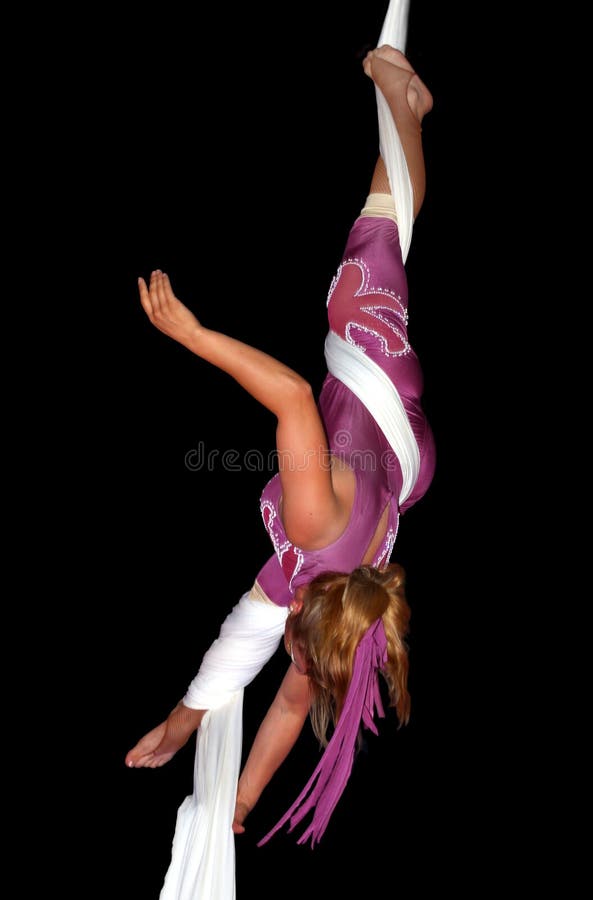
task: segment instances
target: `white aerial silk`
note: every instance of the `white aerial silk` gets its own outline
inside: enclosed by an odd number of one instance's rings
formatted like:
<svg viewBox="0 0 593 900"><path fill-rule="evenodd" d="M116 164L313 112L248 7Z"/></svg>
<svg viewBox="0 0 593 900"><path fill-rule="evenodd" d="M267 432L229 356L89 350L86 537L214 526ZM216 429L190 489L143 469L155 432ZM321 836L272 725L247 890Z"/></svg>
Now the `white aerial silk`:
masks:
<svg viewBox="0 0 593 900"><path fill-rule="evenodd" d="M288 609L272 604L255 585L251 592L244 594L223 623L218 637L204 656L198 674L189 687L183 703L192 709L208 709L197 732L193 795L187 796L178 811L170 864L159 900L232 900L235 896L235 854L232 824L241 758L243 690L253 679L275 652L283 635Z"/></svg>
<svg viewBox="0 0 593 900"><path fill-rule="evenodd" d="M190 686L184 702L194 708L208 708L197 734L193 794L185 799L178 812L171 861L159 900L235 900L235 856L232 824L241 754L243 689L272 656L280 641L287 614L287 609L254 597L253 592L243 596L224 623L219 637L204 657L200 671ZM396 208L402 255L405 262L411 240L413 221L413 194L402 146L385 99L377 90L380 152L385 163ZM378 44L388 44L405 53L409 0L391 0Z"/></svg>
<svg viewBox="0 0 593 900"><path fill-rule="evenodd" d="M398 391L384 371L368 356L330 330L325 343L325 355L328 371L349 388L365 405L389 442L400 464L403 478L402 488L399 499L400 507L411 493L417 481L420 468L420 456L418 446Z"/></svg>
<svg viewBox="0 0 593 900"><path fill-rule="evenodd" d="M395 202L402 258L405 264L411 242L413 226L413 191L402 146L387 101L381 92L376 88L379 136L379 150L386 167L391 191ZM410 0L391 0L377 46L387 44L405 53Z"/></svg>
<svg viewBox="0 0 593 900"><path fill-rule="evenodd" d="M188 687L183 703L191 709L218 709L232 699L236 691L241 690L251 682L276 651L283 632L288 610L271 602L256 583L250 592L244 594L222 624L219 635L203 658L199 672Z"/></svg>
<svg viewBox="0 0 593 900"><path fill-rule="evenodd" d="M161 900L196 900L201 897L222 900L235 897L235 855L232 823L240 764L242 740L242 706L243 690L236 691L225 707L206 713L198 730L197 749L195 758L193 794L186 797L178 810L170 864L160 896Z"/></svg>

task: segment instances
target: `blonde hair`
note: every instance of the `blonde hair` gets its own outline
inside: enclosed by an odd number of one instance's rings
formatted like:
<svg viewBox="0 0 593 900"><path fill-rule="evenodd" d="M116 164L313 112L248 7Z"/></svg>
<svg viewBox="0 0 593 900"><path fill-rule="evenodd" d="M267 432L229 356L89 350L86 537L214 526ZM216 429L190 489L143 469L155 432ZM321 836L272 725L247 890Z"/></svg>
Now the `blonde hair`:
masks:
<svg viewBox="0 0 593 900"><path fill-rule="evenodd" d="M305 657L312 692L311 721L313 729L323 747L328 743L327 732L330 724L335 725L341 713L352 674L356 649L365 632L378 618L382 618L387 639L388 659L382 672L388 687L390 706L395 707L400 724L408 723L410 711L410 698L407 688L408 668L408 649L405 640L409 627L410 611L404 594L405 574L401 565L392 564L381 570L364 565L349 573L326 573L315 578L308 586L302 609L292 617L292 637Z"/></svg>

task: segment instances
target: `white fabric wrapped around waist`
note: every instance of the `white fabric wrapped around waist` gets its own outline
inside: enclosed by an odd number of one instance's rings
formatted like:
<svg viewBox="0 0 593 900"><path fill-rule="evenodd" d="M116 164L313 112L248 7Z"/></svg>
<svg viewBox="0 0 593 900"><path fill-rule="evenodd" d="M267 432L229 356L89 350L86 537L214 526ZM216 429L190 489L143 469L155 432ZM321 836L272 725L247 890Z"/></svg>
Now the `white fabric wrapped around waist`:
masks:
<svg viewBox="0 0 593 900"><path fill-rule="evenodd" d="M250 591L245 593L223 622L219 636L204 655L199 671L189 686L182 703L191 709L216 709L227 703L236 691L242 689L251 682L276 651L283 633L288 612L288 608L278 606L268 599L257 583Z"/></svg>
<svg viewBox="0 0 593 900"><path fill-rule="evenodd" d="M400 464L403 478L402 489L399 501L401 506L411 493L418 478L420 467L420 455L417 443L400 396L392 382L382 369L367 355L330 331L325 342L325 357L328 371L354 393L369 411L387 439Z"/></svg>

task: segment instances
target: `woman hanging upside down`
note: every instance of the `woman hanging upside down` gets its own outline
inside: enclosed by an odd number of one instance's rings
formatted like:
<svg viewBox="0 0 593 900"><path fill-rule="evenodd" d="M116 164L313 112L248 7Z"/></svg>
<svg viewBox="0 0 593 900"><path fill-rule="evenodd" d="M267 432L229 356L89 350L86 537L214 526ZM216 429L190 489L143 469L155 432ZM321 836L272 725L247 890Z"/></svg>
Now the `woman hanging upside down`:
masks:
<svg viewBox="0 0 593 900"><path fill-rule="evenodd" d="M374 707L383 715L376 674L381 672L401 724L409 717L407 631L409 615L401 566L389 563L401 515L424 495L433 477L435 462L434 438L421 406L423 384L420 364L407 338L408 296L395 207L384 162L378 158L366 204L354 224L328 295L329 332L325 347L328 373L317 403L309 384L295 371L257 349L207 328L175 295L168 276L156 269L148 282L138 279L142 307L155 327L229 375L276 416L279 473L266 484L261 497L262 516L275 552L259 573L252 588L230 614L185 696L163 723L143 737L125 758L129 767L159 768L197 731L206 728L206 713L224 709L261 669L283 637L290 660L287 673L257 735L236 787L235 811L229 810L228 832L243 833L245 818L294 744L308 715L325 751L311 782L278 827L289 818L293 826L312 808L313 821L299 840L319 840L349 776L360 725L372 728ZM383 45L366 56L362 67L387 101L402 146L412 188L414 219L421 208L426 187L420 122L433 105L431 95L402 52Z"/></svg>

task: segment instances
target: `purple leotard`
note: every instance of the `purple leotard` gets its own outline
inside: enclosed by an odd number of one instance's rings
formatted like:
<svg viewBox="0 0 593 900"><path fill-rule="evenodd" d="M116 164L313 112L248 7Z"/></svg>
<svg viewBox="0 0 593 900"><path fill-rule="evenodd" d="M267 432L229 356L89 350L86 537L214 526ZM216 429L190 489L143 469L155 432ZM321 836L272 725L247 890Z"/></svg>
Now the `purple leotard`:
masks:
<svg viewBox="0 0 593 900"><path fill-rule="evenodd" d="M286 536L279 512L281 492L280 475L275 475L266 485L261 497L262 517L276 551L257 575L258 583L273 602L282 606L289 605L296 589L326 571L348 572L361 564L387 504L389 508L387 530L371 564L379 567L388 563L396 537L400 512L404 512L424 495L433 477L435 465L435 449L433 435L421 405L423 379L420 364L407 339L407 280L402 260L397 227L391 219L377 217L361 217L355 222L348 239L343 258L328 294L328 316L330 330L378 364L397 390L418 448L420 464L417 480L403 503L399 500L402 490L402 467L387 439L365 406L351 390L331 374L326 376L318 403L331 452L351 466L356 476L356 488L352 512L346 529L336 541L321 550L306 551L294 546Z"/></svg>

